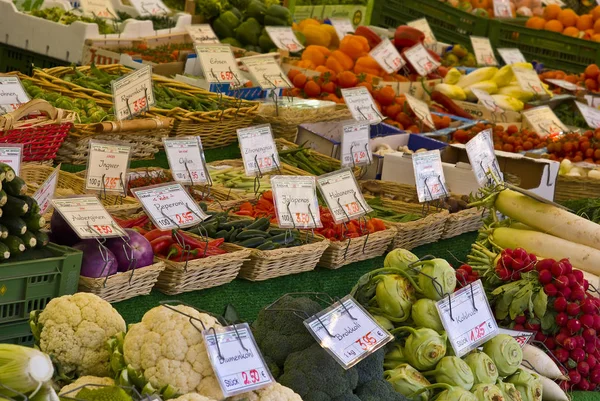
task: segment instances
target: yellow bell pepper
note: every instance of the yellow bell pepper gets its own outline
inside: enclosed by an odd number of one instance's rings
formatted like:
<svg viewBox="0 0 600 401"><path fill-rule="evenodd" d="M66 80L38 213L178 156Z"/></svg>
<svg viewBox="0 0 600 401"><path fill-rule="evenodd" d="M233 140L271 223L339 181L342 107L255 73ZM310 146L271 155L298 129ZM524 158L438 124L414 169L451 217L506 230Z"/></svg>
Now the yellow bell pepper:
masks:
<svg viewBox="0 0 600 401"><path fill-rule="evenodd" d="M324 26L326 25L314 25L310 24L305 26L301 31L304 35L306 39L306 45L316 45L323 46L329 48L332 43L332 37L330 33Z"/></svg>

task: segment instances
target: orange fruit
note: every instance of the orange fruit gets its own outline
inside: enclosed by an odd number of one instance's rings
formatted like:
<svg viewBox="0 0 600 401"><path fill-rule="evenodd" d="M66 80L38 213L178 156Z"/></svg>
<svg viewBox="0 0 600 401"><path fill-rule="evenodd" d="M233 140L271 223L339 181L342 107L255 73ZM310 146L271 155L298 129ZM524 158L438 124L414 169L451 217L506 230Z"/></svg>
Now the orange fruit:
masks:
<svg viewBox="0 0 600 401"><path fill-rule="evenodd" d="M586 78L590 78L595 79L600 75L600 68L595 64L591 64L586 67L586 68L584 72Z"/></svg>
<svg viewBox="0 0 600 401"><path fill-rule="evenodd" d="M580 31L575 27L568 27L564 29L563 34L564 35L574 37L578 37Z"/></svg>
<svg viewBox="0 0 600 401"><path fill-rule="evenodd" d="M586 14L581 16L580 16L577 22L576 26L578 30L584 31L593 28L594 22L592 15Z"/></svg>
<svg viewBox="0 0 600 401"><path fill-rule="evenodd" d="M586 29L584 33L583 39L591 39L591 38L595 33L594 29Z"/></svg>
<svg viewBox="0 0 600 401"><path fill-rule="evenodd" d="M564 9L559 12L557 19L559 21L563 24L564 27L571 27L576 25L578 21L578 15L571 9Z"/></svg>
<svg viewBox="0 0 600 401"><path fill-rule="evenodd" d="M556 19L561 10L560 6L556 4L548 4L544 9L543 13L543 17L547 20L549 20Z"/></svg>
<svg viewBox="0 0 600 401"><path fill-rule="evenodd" d="M600 42L600 34L597 33L595 34L591 37L591 40L596 42Z"/></svg>
<svg viewBox="0 0 600 401"><path fill-rule="evenodd" d="M546 22L547 21L540 17L533 17L529 18L526 24L527 27L533 29L540 29L538 30L544 29L544 26Z"/></svg>
<svg viewBox="0 0 600 401"><path fill-rule="evenodd" d="M594 23L594 27L593 27L595 34L600 33L600 19L598 20Z"/></svg>
<svg viewBox="0 0 600 401"><path fill-rule="evenodd" d="M544 29L550 31L562 33L563 29L564 31L564 27L563 25L560 21L556 20L550 20L545 23Z"/></svg>
<svg viewBox="0 0 600 401"><path fill-rule="evenodd" d="M588 13L591 14L594 20L595 21L599 19L600 19L600 5L597 6Z"/></svg>

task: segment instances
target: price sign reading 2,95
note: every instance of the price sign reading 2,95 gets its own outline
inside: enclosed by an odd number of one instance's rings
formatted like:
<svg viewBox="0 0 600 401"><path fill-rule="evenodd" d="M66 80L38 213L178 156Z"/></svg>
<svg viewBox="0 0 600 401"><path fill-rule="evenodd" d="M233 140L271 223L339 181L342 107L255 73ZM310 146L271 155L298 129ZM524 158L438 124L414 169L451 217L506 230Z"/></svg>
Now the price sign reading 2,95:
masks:
<svg viewBox="0 0 600 401"><path fill-rule="evenodd" d="M236 61L229 45L219 44L203 44L195 46L197 56L199 60L205 79L210 83L229 83L240 84L241 74L238 69Z"/></svg>
<svg viewBox="0 0 600 401"><path fill-rule="evenodd" d="M54 207L71 227L80 238L85 239L105 237L127 236L123 230L119 227L98 199L94 196L76 196L67 198L53 199L52 203Z"/></svg>
<svg viewBox="0 0 600 401"><path fill-rule="evenodd" d="M164 230L187 227L193 226L199 224L208 217L198 206L194 200L184 188L178 183L170 183L170 184L132 189L133 194L140 202L142 206L158 229Z"/></svg>
<svg viewBox="0 0 600 401"><path fill-rule="evenodd" d="M371 207L367 203L358 187L356 180L352 172L348 167L347 168L317 177L317 184L321 193L333 215L335 222L339 224L354 219L356 219L372 211Z"/></svg>

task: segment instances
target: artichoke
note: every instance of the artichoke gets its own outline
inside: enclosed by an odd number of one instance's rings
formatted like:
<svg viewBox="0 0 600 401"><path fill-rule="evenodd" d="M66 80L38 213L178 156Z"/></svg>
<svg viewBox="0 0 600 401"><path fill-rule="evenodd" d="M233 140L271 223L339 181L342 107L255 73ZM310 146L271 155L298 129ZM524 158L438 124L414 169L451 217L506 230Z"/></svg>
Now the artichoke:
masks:
<svg viewBox="0 0 600 401"><path fill-rule="evenodd" d="M393 369L399 365L407 362L404 353L403 347L396 341L390 344L388 350L385 355L384 364L384 369Z"/></svg>
<svg viewBox="0 0 600 401"><path fill-rule="evenodd" d="M419 327L423 327L432 329L440 333L444 331L444 329L436 306L436 302L427 298L422 298L415 302L412 306L411 316L415 324Z"/></svg>
<svg viewBox="0 0 600 401"><path fill-rule="evenodd" d="M408 397L409 396L419 391L424 389L431 384L420 372L408 364L402 364L393 369L385 371L384 374L385 379L394 387L395 391ZM429 397L428 391L422 391L419 397L414 399L416 401L426 401Z"/></svg>
<svg viewBox="0 0 600 401"><path fill-rule="evenodd" d="M504 396L504 401L523 401L520 392L516 388L514 384L510 383L503 382L499 379L496 384L496 385L502 392Z"/></svg>
<svg viewBox="0 0 600 401"><path fill-rule="evenodd" d="M378 282L376 289L375 299L377 303L378 307L369 309L377 314L379 312L390 320L400 322L407 320L410 316L412 304L416 301L414 290L407 279L399 275L393 275L389 274L375 277Z"/></svg>
<svg viewBox="0 0 600 401"><path fill-rule="evenodd" d="M476 397L477 401L506 401L501 390L497 386L493 384L478 384L474 385L471 391Z"/></svg>
<svg viewBox="0 0 600 401"><path fill-rule="evenodd" d="M415 329L411 327L403 326L392 331L394 332L403 331L407 331L411 333L406 340L404 350L404 355L409 364L421 371L429 370L435 367L438 362L446 355L447 333L439 334L434 330L426 328Z"/></svg>
<svg viewBox="0 0 600 401"><path fill-rule="evenodd" d="M431 260L427 260L420 263L422 267L418 279L420 290L425 297L437 301L443 298L446 294L450 294L454 292L456 285L456 278L454 270L446 260L437 258Z"/></svg>
<svg viewBox="0 0 600 401"><path fill-rule="evenodd" d="M474 377L474 384L495 384L498 378L498 371L492 359L487 354L478 351L474 351L466 356L464 360L470 368Z"/></svg>
<svg viewBox="0 0 600 401"><path fill-rule="evenodd" d="M529 373L519 368L515 373L505 379L505 383L510 383L514 385L516 389L521 395L522 401L540 401L542 398L542 384L538 375L531 373Z"/></svg>
<svg viewBox="0 0 600 401"><path fill-rule="evenodd" d="M403 270L407 270L411 264L418 262L418 257L409 251L405 249L400 248L396 248L387 254L384 261L384 267L389 267Z"/></svg>
<svg viewBox="0 0 600 401"><path fill-rule="evenodd" d="M512 336L505 334L499 334L485 343L483 347L483 352L487 354L492 360L496 366L499 376L503 377L508 376L516 372L522 361L523 357L522 349L516 340Z"/></svg>
<svg viewBox="0 0 600 401"><path fill-rule="evenodd" d="M468 364L458 357L454 356L446 356L441 359L434 370L422 373L426 376L434 376L437 383L443 383L463 388L468 391L473 387L474 381L474 376Z"/></svg>

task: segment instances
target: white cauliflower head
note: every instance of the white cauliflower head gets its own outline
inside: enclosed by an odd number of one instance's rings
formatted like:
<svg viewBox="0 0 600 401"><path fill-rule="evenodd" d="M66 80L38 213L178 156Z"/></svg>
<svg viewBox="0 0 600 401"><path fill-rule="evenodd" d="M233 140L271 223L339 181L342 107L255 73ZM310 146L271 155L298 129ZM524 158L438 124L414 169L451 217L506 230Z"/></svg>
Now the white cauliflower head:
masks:
<svg viewBox="0 0 600 401"><path fill-rule="evenodd" d="M251 392L238 395L228 399L228 401L302 401L302 398L291 389L278 383L275 383L267 387Z"/></svg>
<svg viewBox="0 0 600 401"><path fill-rule="evenodd" d="M123 350L125 362L143 373L144 378L156 389L168 385L174 386L178 394L195 393L221 401L224 397L213 371L201 334L202 324L196 320L193 325L187 316L170 309L174 308L201 321L206 329L220 326L217 320L208 314L201 313L194 309L186 306L179 305L170 307L160 306L149 310L143 317L141 322L130 326L123 343Z"/></svg>
<svg viewBox="0 0 600 401"><path fill-rule="evenodd" d="M110 355L106 343L113 335L126 330L125 322L118 312L107 302L92 293L77 293L52 299L37 318L36 330L39 338L39 346L42 351L52 356L57 363L61 373L67 375L86 376L110 376L109 365Z"/></svg>
<svg viewBox="0 0 600 401"><path fill-rule="evenodd" d="M116 384L113 379L109 377L83 376L72 383L65 386L59 391L59 396L65 395L70 398L75 398L77 394L72 390L74 390L85 385L99 385L112 386Z"/></svg>
<svg viewBox="0 0 600 401"><path fill-rule="evenodd" d="M187 394L181 395L180 397L170 400L171 401L216 401L215 399L209 398L196 393L189 393Z"/></svg>

